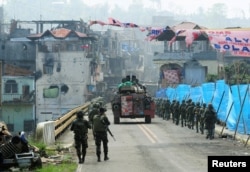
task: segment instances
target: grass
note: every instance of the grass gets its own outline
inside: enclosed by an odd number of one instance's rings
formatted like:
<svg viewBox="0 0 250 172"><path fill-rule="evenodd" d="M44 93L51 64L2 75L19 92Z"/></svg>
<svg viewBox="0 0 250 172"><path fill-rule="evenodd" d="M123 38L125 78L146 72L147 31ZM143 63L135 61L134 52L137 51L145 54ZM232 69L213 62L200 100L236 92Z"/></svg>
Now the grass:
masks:
<svg viewBox="0 0 250 172"><path fill-rule="evenodd" d="M67 163L58 164L56 165L52 164L42 165L44 166L40 169L38 169L34 172L71 172L76 171L77 167L77 163L73 162L75 163L71 162L73 163Z"/></svg>
<svg viewBox="0 0 250 172"><path fill-rule="evenodd" d="M63 158L60 163L49 163L49 162L45 164L43 162L42 167L42 168L34 170L36 171L34 172L69 172L76 171L78 165L74 160L73 155L68 152L63 151L61 147L60 148L60 144L58 145L54 148L48 148L44 143L33 141L35 140L30 140L29 142L30 144L35 146L39 149L39 153L41 157L47 157L55 155L59 152L61 151L65 152L63 154Z"/></svg>

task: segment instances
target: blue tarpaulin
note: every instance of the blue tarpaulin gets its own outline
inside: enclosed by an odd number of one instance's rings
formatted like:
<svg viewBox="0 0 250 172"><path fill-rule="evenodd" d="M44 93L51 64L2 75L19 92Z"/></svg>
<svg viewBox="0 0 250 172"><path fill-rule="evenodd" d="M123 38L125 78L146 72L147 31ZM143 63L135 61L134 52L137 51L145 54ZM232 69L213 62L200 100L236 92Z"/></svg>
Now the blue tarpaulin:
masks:
<svg viewBox="0 0 250 172"><path fill-rule="evenodd" d="M156 94L156 98L163 98L168 99L171 101L176 100L180 102L183 100L192 99L193 102L198 103L196 102L204 103L209 104L207 103L212 103L214 108L217 113L217 118L221 121L226 123L226 127L230 130L245 134L250 134L250 101L249 86L248 84L242 85L236 85L230 86L226 84L224 80L219 80L215 83L209 82L210 83L205 83L200 86L192 87L190 85L182 84L178 85L176 88L168 87L164 89L159 90Z"/></svg>

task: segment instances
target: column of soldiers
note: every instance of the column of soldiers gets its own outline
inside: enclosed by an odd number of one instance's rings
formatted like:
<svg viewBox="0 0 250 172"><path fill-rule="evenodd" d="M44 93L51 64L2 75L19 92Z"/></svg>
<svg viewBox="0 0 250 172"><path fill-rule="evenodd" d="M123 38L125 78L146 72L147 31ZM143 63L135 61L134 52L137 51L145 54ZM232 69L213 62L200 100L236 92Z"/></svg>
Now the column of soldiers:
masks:
<svg viewBox="0 0 250 172"><path fill-rule="evenodd" d="M197 134L198 133L204 134L205 129L206 131L206 138L209 139L213 139L214 137L215 124L217 120L217 115L211 103L208 104L204 103L196 102L196 103L191 100L193 99L188 99L187 101L183 100L180 102L176 100L171 101L167 99L157 99L156 102L156 115L163 118L165 120L169 120L172 118L173 123L177 125L181 124L181 127L187 127L190 129L195 130Z"/></svg>

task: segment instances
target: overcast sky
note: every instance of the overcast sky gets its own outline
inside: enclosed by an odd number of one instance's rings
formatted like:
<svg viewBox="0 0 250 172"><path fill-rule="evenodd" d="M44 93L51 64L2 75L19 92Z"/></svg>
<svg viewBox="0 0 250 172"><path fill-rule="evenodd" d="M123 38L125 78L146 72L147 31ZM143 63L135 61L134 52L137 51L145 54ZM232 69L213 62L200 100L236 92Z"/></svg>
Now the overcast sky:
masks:
<svg viewBox="0 0 250 172"><path fill-rule="evenodd" d="M248 0L83 0L85 4L89 4L91 6L95 6L95 5L107 3L110 4L110 7L113 8L115 4L126 9L127 9L129 5L133 2L143 2L144 6L145 7L149 7L161 10L167 10L172 12L179 8L182 12L183 11L188 14L193 13L200 7L204 8L204 10L208 10L207 9L212 7L214 3L223 3L227 5L228 11L229 13L226 15L229 17L241 16L244 11L246 17L250 19L250 1Z"/></svg>

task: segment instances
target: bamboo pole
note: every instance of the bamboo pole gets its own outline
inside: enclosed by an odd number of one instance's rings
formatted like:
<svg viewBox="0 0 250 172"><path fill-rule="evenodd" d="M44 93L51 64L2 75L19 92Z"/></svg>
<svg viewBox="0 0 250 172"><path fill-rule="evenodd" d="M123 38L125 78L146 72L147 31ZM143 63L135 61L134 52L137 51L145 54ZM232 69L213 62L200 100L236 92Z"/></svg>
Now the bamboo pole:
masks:
<svg viewBox="0 0 250 172"><path fill-rule="evenodd" d="M225 128L227 120L228 120L231 110L233 106L234 102L233 101L231 105L228 113L225 121L225 126L224 124L220 133L220 136L222 136L224 128Z"/></svg>
<svg viewBox="0 0 250 172"><path fill-rule="evenodd" d="M238 126L242 112L244 103L246 98L247 92L248 94L249 84L246 91L246 92L244 96L243 102L241 106L240 113L236 124L236 128L233 139L235 139L236 134L238 127Z"/></svg>

